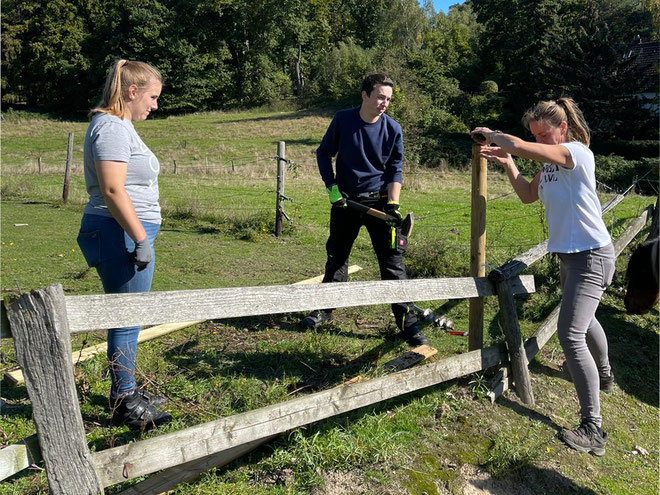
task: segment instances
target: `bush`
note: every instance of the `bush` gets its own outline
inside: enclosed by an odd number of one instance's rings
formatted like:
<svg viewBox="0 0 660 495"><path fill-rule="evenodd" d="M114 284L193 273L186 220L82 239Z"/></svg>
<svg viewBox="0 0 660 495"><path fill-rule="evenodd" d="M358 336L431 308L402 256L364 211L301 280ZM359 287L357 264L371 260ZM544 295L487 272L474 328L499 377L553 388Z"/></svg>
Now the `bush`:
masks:
<svg viewBox="0 0 660 495"><path fill-rule="evenodd" d="M654 185L658 184L658 171L660 164L660 158L644 158L640 160L627 160L619 156L613 155L606 156L596 155L596 179L600 182L613 189L621 192L628 188L635 181L642 178L646 179L639 182L637 191L642 194L655 194Z"/></svg>
<svg viewBox="0 0 660 495"><path fill-rule="evenodd" d="M437 238L418 243L414 243L409 244L409 250L406 256L406 266L407 272L410 278L435 278L458 277L468 276L469 268L465 262L465 252L448 243L446 240Z"/></svg>
<svg viewBox="0 0 660 495"><path fill-rule="evenodd" d="M660 141L656 140L641 140L637 141L619 140L603 140L592 143L592 149L596 154L607 155L616 155L631 160L638 160L642 158L653 158L659 156L660 146Z"/></svg>

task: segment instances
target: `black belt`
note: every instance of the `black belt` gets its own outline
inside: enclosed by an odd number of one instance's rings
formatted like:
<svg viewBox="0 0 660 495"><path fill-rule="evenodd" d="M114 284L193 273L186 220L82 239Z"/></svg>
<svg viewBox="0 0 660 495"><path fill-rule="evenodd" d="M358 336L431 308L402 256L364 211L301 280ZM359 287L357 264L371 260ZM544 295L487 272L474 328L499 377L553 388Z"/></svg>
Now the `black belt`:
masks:
<svg viewBox="0 0 660 495"><path fill-rule="evenodd" d="M366 192L358 193L353 196L356 198L379 198L382 196L386 197L388 192L384 191L372 191L370 192Z"/></svg>

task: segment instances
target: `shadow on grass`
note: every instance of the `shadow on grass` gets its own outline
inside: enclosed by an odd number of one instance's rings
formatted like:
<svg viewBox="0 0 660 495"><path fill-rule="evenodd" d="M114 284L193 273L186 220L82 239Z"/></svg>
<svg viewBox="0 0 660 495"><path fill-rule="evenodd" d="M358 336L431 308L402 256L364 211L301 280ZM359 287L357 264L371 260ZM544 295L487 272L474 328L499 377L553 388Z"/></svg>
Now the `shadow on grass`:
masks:
<svg viewBox="0 0 660 495"><path fill-rule="evenodd" d="M469 481L469 485L477 489L483 490L483 493L503 494L518 493L524 494L533 493L537 495L597 495L597 493L589 488L577 485L570 479L554 470L542 468L529 464L518 468L512 477L488 479L474 479ZM515 484L524 487L520 492L516 491Z"/></svg>
<svg viewBox="0 0 660 495"><path fill-rule="evenodd" d="M558 434L562 428L558 425L549 417L527 407L520 403L502 396L498 400L498 404L509 408L517 414L528 418L534 421L540 422L556 431Z"/></svg>

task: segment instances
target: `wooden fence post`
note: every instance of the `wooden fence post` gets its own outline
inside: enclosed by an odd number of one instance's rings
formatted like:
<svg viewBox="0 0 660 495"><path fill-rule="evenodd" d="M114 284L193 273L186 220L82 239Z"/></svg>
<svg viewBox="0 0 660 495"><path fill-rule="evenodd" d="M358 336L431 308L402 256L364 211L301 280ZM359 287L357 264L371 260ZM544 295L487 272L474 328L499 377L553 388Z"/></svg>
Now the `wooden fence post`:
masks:
<svg viewBox="0 0 660 495"><path fill-rule="evenodd" d="M41 174L42 172L42 158L40 155L38 158L38 174Z"/></svg>
<svg viewBox="0 0 660 495"><path fill-rule="evenodd" d="M470 253L470 277L483 277L485 273L486 227L487 167L487 160L479 156L480 145L474 144L472 148L472 180L471 203L471 230ZM469 350L477 350L483 347L484 298L470 298L469 305L469 334L468 338Z"/></svg>
<svg viewBox="0 0 660 495"><path fill-rule="evenodd" d="M173 160L173 165L174 169L173 170L173 174L176 175L177 173L177 165L176 160Z"/></svg>
<svg viewBox="0 0 660 495"><path fill-rule="evenodd" d="M103 487L92 463L78 401L71 358L71 345L64 293L61 285L56 284L41 290L37 290L22 295L12 302L7 312L12 331L17 359L25 374L26 386L32 406L33 417L45 466L50 492L55 495L74 494L103 494Z"/></svg>
<svg viewBox="0 0 660 495"><path fill-rule="evenodd" d="M284 191L285 161L286 159L285 142L279 140L277 148L277 189L275 225L275 233L276 237L280 237L282 232L282 219L283 215L282 210L282 203Z"/></svg>
<svg viewBox="0 0 660 495"><path fill-rule="evenodd" d="M73 148L73 133L69 133L68 135L67 154L64 181L62 198L64 203L66 204L68 199L68 195L70 178L71 167Z"/></svg>
<svg viewBox="0 0 660 495"><path fill-rule="evenodd" d="M534 406L534 398L531 386L531 381L527 364L526 354L520 329L513 293L508 280L504 280L495 283L496 291L498 295L502 328L506 338L509 356L516 392L524 404Z"/></svg>

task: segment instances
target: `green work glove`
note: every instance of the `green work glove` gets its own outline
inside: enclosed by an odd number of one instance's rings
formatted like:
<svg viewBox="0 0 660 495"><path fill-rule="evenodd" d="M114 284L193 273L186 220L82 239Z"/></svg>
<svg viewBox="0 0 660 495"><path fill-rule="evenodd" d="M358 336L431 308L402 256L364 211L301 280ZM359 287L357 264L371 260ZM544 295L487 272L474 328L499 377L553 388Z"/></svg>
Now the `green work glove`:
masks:
<svg viewBox="0 0 660 495"><path fill-rule="evenodd" d="M384 209L385 213L395 218L395 220L389 221L393 227L399 227L402 222L402 216L399 210L400 206L398 202L394 201L388 201Z"/></svg>
<svg viewBox="0 0 660 495"><path fill-rule="evenodd" d="M329 200L333 207L339 207L343 208L347 207L346 200L342 194L339 190L337 184L333 184L331 187L326 189L329 195Z"/></svg>

